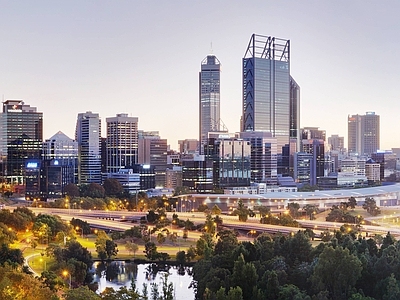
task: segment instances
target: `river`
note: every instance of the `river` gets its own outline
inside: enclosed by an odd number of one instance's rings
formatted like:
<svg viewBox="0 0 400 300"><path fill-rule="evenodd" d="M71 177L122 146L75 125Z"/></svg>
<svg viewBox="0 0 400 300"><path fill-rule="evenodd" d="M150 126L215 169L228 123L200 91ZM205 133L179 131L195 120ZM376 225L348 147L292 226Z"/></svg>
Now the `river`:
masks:
<svg viewBox="0 0 400 300"><path fill-rule="evenodd" d="M130 288L132 280L133 279L136 285L137 292L142 293L143 287L143 283L147 285L148 294L150 297L151 287L151 283L157 283L160 291L161 291L163 277L168 273L168 282L172 282L176 300L189 300L194 299L194 290L189 287L192 281L191 268L180 268L163 264L159 265L153 264L141 264L129 263L122 261L115 261L106 265L99 262L94 263L93 270L95 272L94 281L99 283L98 293L102 292L107 287L111 287L117 290L123 286Z"/></svg>

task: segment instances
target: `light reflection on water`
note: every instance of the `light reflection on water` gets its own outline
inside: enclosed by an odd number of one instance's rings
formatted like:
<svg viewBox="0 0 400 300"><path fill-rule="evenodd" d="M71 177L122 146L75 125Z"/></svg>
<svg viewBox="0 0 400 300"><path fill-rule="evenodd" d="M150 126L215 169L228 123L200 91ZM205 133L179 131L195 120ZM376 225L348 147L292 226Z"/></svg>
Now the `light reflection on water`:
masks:
<svg viewBox="0 0 400 300"><path fill-rule="evenodd" d="M157 283L159 287L159 291L161 291L161 287L162 277L167 273L169 274L168 279L173 285L176 300L189 300L194 299L194 292L192 288L189 288L192 278L190 274L191 268L180 268L166 265L146 264L140 264L128 263L121 261L115 261L106 265L96 261L93 266L93 271L95 272L94 281L99 283L98 293L102 292L107 287L111 287L117 290L123 286L130 288L132 279L134 279L136 285L136 289L141 293L143 289L143 284L147 284L147 290L150 297L151 286L150 283Z"/></svg>

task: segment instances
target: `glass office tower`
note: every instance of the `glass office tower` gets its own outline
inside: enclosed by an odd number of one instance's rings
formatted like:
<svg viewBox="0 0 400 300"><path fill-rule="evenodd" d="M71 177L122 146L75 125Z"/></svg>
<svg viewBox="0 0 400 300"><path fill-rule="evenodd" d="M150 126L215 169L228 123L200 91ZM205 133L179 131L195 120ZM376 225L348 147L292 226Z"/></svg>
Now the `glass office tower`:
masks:
<svg viewBox="0 0 400 300"><path fill-rule="evenodd" d="M299 114L300 88L290 75L290 41L269 36L265 36L253 34L248 45L243 61L243 104L242 131L257 131L270 132L277 140L277 149L278 153L282 153L282 147L289 144L290 137L299 140L299 131L298 131L300 119Z"/></svg>
<svg viewBox="0 0 400 300"><path fill-rule="evenodd" d="M3 110L0 116L0 140L1 174L2 178L5 182L17 185L23 185L25 182L25 164L27 159L40 159L42 146L43 132L43 113L37 112L37 108L28 106L21 100L6 100L3 104Z"/></svg>
<svg viewBox="0 0 400 300"><path fill-rule="evenodd" d="M219 60L213 55L208 55L201 63L201 71L199 75L199 129L200 153L202 154L203 150L203 146L207 144L208 132L216 132L220 131L220 79L221 65Z"/></svg>

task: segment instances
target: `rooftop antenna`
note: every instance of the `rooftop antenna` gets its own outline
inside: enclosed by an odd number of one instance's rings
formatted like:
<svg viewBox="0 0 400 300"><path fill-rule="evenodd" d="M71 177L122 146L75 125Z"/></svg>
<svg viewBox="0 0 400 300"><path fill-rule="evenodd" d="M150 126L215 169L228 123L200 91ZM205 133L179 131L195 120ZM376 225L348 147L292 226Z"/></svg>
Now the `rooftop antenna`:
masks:
<svg viewBox="0 0 400 300"><path fill-rule="evenodd" d="M213 51L212 42L210 43L211 45L210 54L213 54Z"/></svg>

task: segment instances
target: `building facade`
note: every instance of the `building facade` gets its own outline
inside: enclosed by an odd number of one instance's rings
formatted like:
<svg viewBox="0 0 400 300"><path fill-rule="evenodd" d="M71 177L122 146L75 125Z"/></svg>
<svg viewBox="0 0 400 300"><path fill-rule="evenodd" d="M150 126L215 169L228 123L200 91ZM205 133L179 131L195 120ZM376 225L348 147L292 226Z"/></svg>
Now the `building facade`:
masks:
<svg viewBox="0 0 400 300"><path fill-rule="evenodd" d="M356 115L348 116L348 150L349 154L357 154L360 156L369 156L379 150L380 144L380 116L375 114L375 112L368 112L364 115Z"/></svg>
<svg viewBox="0 0 400 300"><path fill-rule="evenodd" d="M101 184L101 169L102 165L101 158L101 121L98 113L87 112L78 114L75 136L75 140L78 142L78 184L85 184L96 183Z"/></svg>
<svg viewBox="0 0 400 300"><path fill-rule="evenodd" d="M241 132L239 137L246 141L250 142L251 148L251 182L258 183L265 183L270 186L277 185L277 142L276 138L272 137L272 134L267 132L248 131L246 132Z"/></svg>
<svg viewBox="0 0 400 300"><path fill-rule="evenodd" d="M249 186L251 181L251 146L250 141L246 141L242 139L234 138L209 138L207 146L204 148L204 152L206 159L212 161L213 167L213 181L214 189L223 189L227 187Z"/></svg>
<svg viewBox="0 0 400 300"><path fill-rule="evenodd" d="M221 65L219 60L213 55L208 55L201 63L201 70L199 73L199 130L200 154L202 154L202 145L208 144L207 143L208 132L213 132L220 131L220 81Z"/></svg>
<svg viewBox="0 0 400 300"><path fill-rule="evenodd" d="M6 100L3 104L3 110L0 116L0 158L1 167L0 172L5 182L15 185L25 185L25 167L27 159L41 159L41 154L43 135L43 113L37 112L37 108L27 105L21 100Z"/></svg>
<svg viewBox="0 0 400 300"><path fill-rule="evenodd" d="M137 164L138 160L138 117L129 117L128 114L121 113L116 115L115 117L106 118L107 127L106 150L106 167L107 173L118 173L121 168Z"/></svg>
<svg viewBox="0 0 400 300"><path fill-rule="evenodd" d="M166 170L168 166L167 162L168 150L168 146L167 139L161 139L158 132L153 132L139 131L138 148L138 164L148 164L154 167L155 173L155 183L156 187L161 187L161 188L166 186Z"/></svg>
<svg viewBox="0 0 400 300"><path fill-rule="evenodd" d="M253 34L251 38L243 59L243 102L242 131L255 131L270 132L277 140L277 147L279 155L282 151L282 147L289 144L289 138L299 139L300 110L300 88L290 75L290 41L274 37Z"/></svg>

